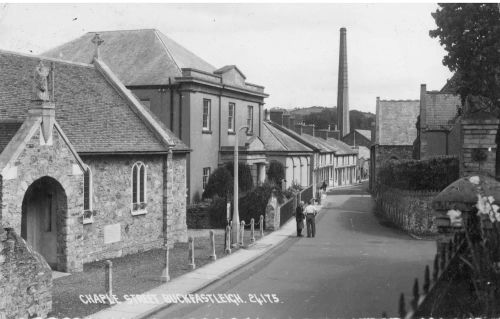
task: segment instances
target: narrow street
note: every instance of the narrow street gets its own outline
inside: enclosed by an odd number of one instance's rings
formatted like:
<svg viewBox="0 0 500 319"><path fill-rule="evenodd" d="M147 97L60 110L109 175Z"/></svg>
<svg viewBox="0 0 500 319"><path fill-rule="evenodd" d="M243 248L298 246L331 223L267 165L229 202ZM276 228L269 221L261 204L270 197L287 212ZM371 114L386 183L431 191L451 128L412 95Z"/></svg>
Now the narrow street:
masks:
<svg viewBox="0 0 500 319"><path fill-rule="evenodd" d="M384 310L388 316L397 317L398 296L404 291L408 301L415 276L422 280L425 264L431 265L436 245L433 241L421 241L413 239L401 231L381 225L372 213L373 201L369 194L363 191L362 185L348 189L343 189L329 192L321 213L317 221L317 238L302 238L292 237L270 254L247 266L215 284L208 287L198 293L237 293L247 302L239 305L229 304L177 305L156 314L151 318L325 318L380 317ZM248 294L275 294L280 303L265 303L261 305L250 302Z"/></svg>

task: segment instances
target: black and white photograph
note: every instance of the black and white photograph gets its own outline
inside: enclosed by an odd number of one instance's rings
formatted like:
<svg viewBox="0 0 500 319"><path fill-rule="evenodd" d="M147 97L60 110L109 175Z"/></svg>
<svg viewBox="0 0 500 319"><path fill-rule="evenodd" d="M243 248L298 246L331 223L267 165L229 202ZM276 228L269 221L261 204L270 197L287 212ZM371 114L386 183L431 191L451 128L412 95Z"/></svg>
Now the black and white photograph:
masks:
<svg viewBox="0 0 500 319"><path fill-rule="evenodd" d="M0 3L0 319L59 318L113 319L220 318L500 318L500 33L500 3L368 2L177 2L77 2L20 2Z"/></svg>

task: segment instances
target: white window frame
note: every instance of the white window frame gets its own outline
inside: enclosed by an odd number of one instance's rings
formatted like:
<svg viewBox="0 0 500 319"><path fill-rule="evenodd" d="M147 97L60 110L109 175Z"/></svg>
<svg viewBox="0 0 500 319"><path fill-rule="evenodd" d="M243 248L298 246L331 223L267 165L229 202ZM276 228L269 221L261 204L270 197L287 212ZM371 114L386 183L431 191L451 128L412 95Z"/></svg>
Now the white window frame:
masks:
<svg viewBox="0 0 500 319"><path fill-rule="evenodd" d="M131 215L141 215L147 213L147 167L143 162L139 161L133 164L131 172ZM134 198L134 168L137 168L136 173L136 195L135 193L136 198ZM140 202L141 187L140 189L141 183L143 186L143 200L145 201ZM141 168L144 168L144 174L142 182L140 177Z"/></svg>
<svg viewBox="0 0 500 319"><path fill-rule="evenodd" d="M93 180L92 171L88 165L85 165L84 168L85 169L83 177L84 179L83 196L83 200L84 204L83 207L84 209L82 215L82 223L85 224L90 224L94 222L93 203ZM85 174L88 173L88 206L86 210L85 208L85 190L86 186L85 181Z"/></svg>
<svg viewBox="0 0 500 319"><path fill-rule="evenodd" d="M235 108L236 104L233 102L229 102L228 105L228 132L235 132ZM232 116L231 113L231 107L232 109Z"/></svg>
<svg viewBox="0 0 500 319"><path fill-rule="evenodd" d="M203 100L202 113L202 130L205 131L210 131L211 127L211 99L204 98ZM207 101L207 113L205 113L205 104ZM206 126L204 122L205 120L205 115L206 117Z"/></svg>
<svg viewBox="0 0 500 319"><path fill-rule="evenodd" d="M206 185L208 182L211 172L211 167L204 167L202 173L202 189L205 190ZM208 174L206 176L205 171L206 170L208 170Z"/></svg>

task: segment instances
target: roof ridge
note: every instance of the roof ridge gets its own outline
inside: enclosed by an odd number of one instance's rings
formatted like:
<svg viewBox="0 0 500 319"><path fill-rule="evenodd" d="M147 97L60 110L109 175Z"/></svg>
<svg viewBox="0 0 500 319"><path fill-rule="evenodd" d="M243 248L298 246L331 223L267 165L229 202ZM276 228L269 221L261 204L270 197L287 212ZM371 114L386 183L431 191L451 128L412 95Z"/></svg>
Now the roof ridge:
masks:
<svg viewBox="0 0 500 319"><path fill-rule="evenodd" d="M182 74L182 71L177 62L170 51L167 46L163 40L159 35L159 31L155 29L154 32L154 33L156 37L161 43L166 52L170 58L174 63L178 70L179 70L180 74ZM166 37L166 35L162 33L162 35Z"/></svg>
<svg viewBox="0 0 500 319"><path fill-rule="evenodd" d="M90 68L94 68L95 67L91 64L84 63L80 62L76 62L49 57L48 57L41 55L37 55L25 53L6 50L4 49L0 49L0 54L7 54L14 55L41 60L45 60L49 61L62 63L72 65L86 67Z"/></svg>
<svg viewBox="0 0 500 319"><path fill-rule="evenodd" d="M143 28L141 29L130 29L110 30L92 31L86 32L89 33L94 33L111 32L122 32L139 31L158 31L158 29L154 28Z"/></svg>

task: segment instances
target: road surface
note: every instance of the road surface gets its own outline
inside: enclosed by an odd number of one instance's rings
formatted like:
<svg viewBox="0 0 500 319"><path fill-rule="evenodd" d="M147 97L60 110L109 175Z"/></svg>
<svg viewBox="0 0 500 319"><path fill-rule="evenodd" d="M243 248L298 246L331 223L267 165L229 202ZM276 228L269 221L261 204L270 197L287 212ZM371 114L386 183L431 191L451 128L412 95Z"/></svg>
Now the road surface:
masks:
<svg viewBox="0 0 500 319"><path fill-rule="evenodd" d="M409 298L415 277L422 283L425 264L431 265L436 249L436 244L432 241L415 240L399 230L381 225L372 212L374 204L372 198L362 189L363 185L351 188L330 192L323 204L322 212L317 221L317 234L315 238L304 238L291 237L282 245L271 253L199 292L210 294L237 294L245 303L239 305L211 303L172 306L150 318L341 318L380 317L384 311L388 316L397 317L398 297L402 291Z"/></svg>

